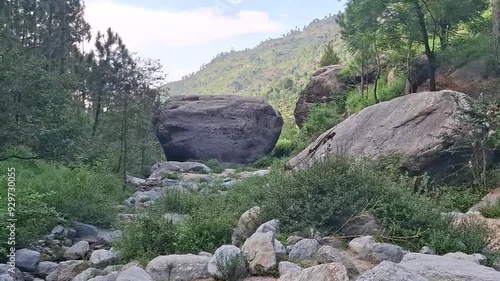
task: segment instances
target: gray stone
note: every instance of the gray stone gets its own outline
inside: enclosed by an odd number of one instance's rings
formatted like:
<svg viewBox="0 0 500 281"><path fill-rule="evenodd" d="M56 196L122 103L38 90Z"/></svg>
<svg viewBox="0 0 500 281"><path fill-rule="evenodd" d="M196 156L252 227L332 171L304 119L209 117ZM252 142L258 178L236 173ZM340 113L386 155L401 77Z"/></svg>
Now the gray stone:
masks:
<svg viewBox="0 0 500 281"><path fill-rule="evenodd" d="M147 264L146 271L155 281L167 280L173 281L196 280L210 277L210 275L207 268L210 258L201 256L191 255L171 255L167 256L158 256Z"/></svg>
<svg viewBox="0 0 500 281"><path fill-rule="evenodd" d="M427 246L424 246L419 252L423 254L427 254L434 255L436 254L434 250Z"/></svg>
<svg viewBox="0 0 500 281"><path fill-rule="evenodd" d="M279 263L278 266L279 275L282 276L286 274L294 273L302 271L303 269L302 267L294 263L286 261L283 261Z"/></svg>
<svg viewBox="0 0 500 281"><path fill-rule="evenodd" d="M371 214L367 212L364 212L348 220L344 225L341 230L342 234L346 236L375 235L382 235L385 230L375 217Z"/></svg>
<svg viewBox="0 0 500 281"><path fill-rule="evenodd" d="M136 266L133 266L125 270L117 277L116 281L146 281L161 280L159 279L154 279L145 271L141 268ZM180 279L162 279L165 280L174 281ZM195 280L193 279L184 279L187 280Z"/></svg>
<svg viewBox="0 0 500 281"><path fill-rule="evenodd" d="M428 255L417 253L407 253L404 257L400 264L400 265L409 270L419 274L426 278L429 281L441 281L445 280L462 281L468 281L472 280L477 281L495 281L500 280L500 272L494 270L494 269L480 265L474 262L456 259L447 257L432 255Z"/></svg>
<svg viewBox="0 0 500 281"><path fill-rule="evenodd" d="M318 252L321 246L320 245L318 241L314 239L304 239L296 243L293 248L289 255L290 260L296 261L300 261L304 262L316 260L318 256Z"/></svg>
<svg viewBox="0 0 500 281"><path fill-rule="evenodd" d="M462 155L446 152L447 145L441 138L445 135L453 133L453 130L467 125L457 120L456 115L460 113L460 109L466 107L466 96L461 93L446 90L438 92L424 92L404 96L368 107L356 114L352 115L338 125L324 133L306 149L287 163L288 169L300 169L306 167L315 161L322 160L339 153L359 158L365 157L376 160L384 156L396 154L403 157L399 168L414 174L421 174L426 172L437 181L453 179L452 174L458 177L468 172Z"/></svg>
<svg viewBox="0 0 500 281"><path fill-rule="evenodd" d="M310 267L300 271L287 274L280 277L279 281L342 281L349 281L349 279L346 268L342 264L338 263L331 263Z"/></svg>
<svg viewBox="0 0 500 281"><path fill-rule="evenodd" d="M78 222L74 222L72 223L73 227L76 231L77 238L84 239L96 240L100 240L100 237L98 236L98 232L96 227L94 226Z"/></svg>
<svg viewBox="0 0 500 281"><path fill-rule="evenodd" d="M20 269L21 271L26 272L35 272L40 262L40 252L31 250L24 248L26 249L22 249L15 252L16 262L16 267Z"/></svg>
<svg viewBox="0 0 500 281"><path fill-rule="evenodd" d="M88 280L89 281L116 281L116 280L120 275L122 273L114 271L103 276L97 276L93 278Z"/></svg>
<svg viewBox="0 0 500 281"><path fill-rule="evenodd" d="M90 268L90 264L87 262L81 261L77 261L77 262L68 266L61 270L57 277L57 279L53 280L62 281L71 281L78 275L84 271ZM55 272L51 274L47 277L47 281L50 281L49 278L53 274L57 272L57 269Z"/></svg>
<svg viewBox="0 0 500 281"><path fill-rule="evenodd" d="M350 277L356 276L360 273L356 266L355 266L353 262L344 255L341 250L334 248L330 246L322 246L318 252L318 259L321 264L327 263L331 263L335 262L343 264L346 268Z"/></svg>
<svg viewBox="0 0 500 281"><path fill-rule="evenodd" d="M274 241L275 253L277 258L279 259L283 259L286 257L287 251L285 247L283 245L279 240L275 239Z"/></svg>
<svg viewBox="0 0 500 281"><path fill-rule="evenodd" d="M478 264L485 265L487 261L487 259L484 255L480 254L473 254L469 255L461 252L458 252L454 253L448 253L443 256L446 257L447 257L461 260L473 262Z"/></svg>
<svg viewBox="0 0 500 281"><path fill-rule="evenodd" d="M280 221L276 219L273 219L273 220L266 222L259 226L255 232L262 233L271 232L275 235L279 234L279 229Z"/></svg>
<svg viewBox="0 0 500 281"><path fill-rule="evenodd" d="M72 279L72 281L86 281L98 275L102 274L102 271L94 268L89 268L85 270Z"/></svg>
<svg viewBox="0 0 500 281"><path fill-rule="evenodd" d="M240 216L239 222L232 235L232 245L239 245L242 243L254 233L259 226L260 221L259 217L261 213L261 208L257 206L247 211Z"/></svg>
<svg viewBox="0 0 500 281"><path fill-rule="evenodd" d="M245 242L242 247L243 254L247 260L251 273L255 275L267 274L271 272L276 269L277 265L277 260L274 242L275 240L273 232L267 232L265 233L255 233L249 238Z"/></svg>
<svg viewBox="0 0 500 281"><path fill-rule="evenodd" d="M292 236L294 235L287 237L287 245L294 245L301 240L305 238L298 236Z"/></svg>
<svg viewBox="0 0 500 281"><path fill-rule="evenodd" d="M360 254L361 252L365 251L366 248L371 248L373 244L379 243L371 236L362 236L364 237L359 237L355 238L349 242L348 247L349 250L356 254Z"/></svg>
<svg viewBox="0 0 500 281"><path fill-rule="evenodd" d="M430 281L421 275L406 268L402 265L387 261L384 261L375 267L361 275L356 281Z"/></svg>
<svg viewBox="0 0 500 281"><path fill-rule="evenodd" d="M365 255L361 255L363 259L371 262L377 264L383 261L389 261L399 263L402 259L405 253L401 247L395 245L384 243L376 243L370 252Z"/></svg>
<svg viewBox="0 0 500 281"><path fill-rule="evenodd" d="M279 137L283 123L281 115L266 102L262 99L253 97L231 96L173 96L156 114L153 121L158 139L162 146L167 159L175 161L186 161L190 159L205 160L215 159L222 163L246 164L251 163L271 153Z"/></svg>
<svg viewBox="0 0 500 281"><path fill-rule="evenodd" d="M24 278L23 274L19 269L15 267L13 268L12 269L10 265L4 264L0 264L0 281L25 281Z"/></svg>
<svg viewBox="0 0 500 281"><path fill-rule="evenodd" d="M213 257L213 254L212 254L208 252L203 252L203 251L197 254L200 256L211 257L209 258Z"/></svg>
<svg viewBox="0 0 500 281"><path fill-rule="evenodd" d="M86 241L80 241L65 251L64 256L67 260L76 260L85 258L90 249L90 244Z"/></svg>
<svg viewBox="0 0 500 281"><path fill-rule="evenodd" d="M205 173L207 174L212 172L210 168L204 164L195 162L186 162L168 161L157 163L151 167L150 172L150 178L164 178L164 174L173 172L180 173L194 173L196 172L201 173Z"/></svg>
<svg viewBox="0 0 500 281"><path fill-rule="evenodd" d="M238 278L244 277L247 271L245 261L240 249L238 247L231 245L225 245L220 247L219 247L209 261L207 268L211 276L218 279L225 280L229 277Z"/></svg>
<svg viewBox="0 0 500 281"><path fill-rule="evenodd" d="M102 250L97 250L92 252L90 259L92 266L100 268L103 268L112 264L117 259L117 255L113 252L114 251L101 249Z"/></svg>
<svg viewBox="0 0 500 281"><path fill-rule="evenodd" d="M48 261L43 261L39 263L39 264L36 271L35 270L35 275L36 277L45 278L57 269L58 265L57 263Z"/></svg>
<svg viewBox="0 0 500 281"><path fill-rule="evenodd" d="M132 176L127 175L126 178L127 184L131 185L133 187L141 187L144 183L145 185L146 180L144 179L139 178Z"/></svg>
<svg viewBox="0 0 500 281"><path fill-rule="evenodd" d="M67 261L59 263L57 266L56 270L49 274L46 278L47 281L57 281L59 276L61 272L72 265L82 263L82 261L70 260L72 261Z"/></svg>

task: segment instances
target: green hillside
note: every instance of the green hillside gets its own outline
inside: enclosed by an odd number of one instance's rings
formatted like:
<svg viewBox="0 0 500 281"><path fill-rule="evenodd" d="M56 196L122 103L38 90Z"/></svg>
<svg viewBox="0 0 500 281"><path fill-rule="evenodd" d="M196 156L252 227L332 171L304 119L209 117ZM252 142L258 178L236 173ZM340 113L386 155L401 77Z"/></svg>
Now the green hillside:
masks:
<svg viewBox="0 0 500 281"><path fill-rule="evenodd" d="M303 29L292 30L280 38L266 40L253 49L227 52L219 54L210 62L202 67L201 70L179 81L171 82L166 85L169 89L169 95L179 95L200 94L204 95L217 94L231 94L263 97L280 110L286 120L290 121L293 116L293 111L298 94L305 86L309 80L313 72L317 69L323 48L327 44L333 44L338 48L340 35L335 15L321 20L316 19Z"/></svg>

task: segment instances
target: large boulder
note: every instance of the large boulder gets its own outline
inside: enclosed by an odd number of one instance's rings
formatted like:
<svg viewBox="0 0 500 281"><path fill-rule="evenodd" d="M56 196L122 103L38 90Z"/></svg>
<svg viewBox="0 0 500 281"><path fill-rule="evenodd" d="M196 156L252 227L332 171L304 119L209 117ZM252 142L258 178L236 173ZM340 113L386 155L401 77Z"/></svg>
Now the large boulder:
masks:
<svg viewBox="0 0 500 281"><path fill-rule="evenodd" d="M346 268L342 264L338 263L330 263L328 264L320 265L311 267L300 271L289 273L281 276L279 281L327 281L348 281L349 279Z"/></svg>
<svg viewBox="0 0 500 281"><path fill-rule="evenodd" d="M309 115L312 106L323 103L326 103L334 101L335 97L339 96L345 93L347 89L347 85L340 80L339 75L343 67L339 65L332 65L320 69L314 73L309 83L306 87L300 94L294 112L295 121L298 126L302 127Z"/></svg>
<svg viewBox="0 0 500 281"><path fill-rule="evenodd" d="M206 160L215 159L222 163L243 164L251 163L269 154L273 149L280 135L283 122L280 113L262 99L250 97L232 96L174 96L156 113L153 121L158 139L162 146L167 159L171 161Z"/></svg>
<svg viewBox="0 0 500 281"><path fill-rule="evenodd" d="M454 154L445 151L449 144L444 141L442 137L450 134L462 124L457 118L461 108L466 107L466 98L465 94L447 90L438 92L424 92L404 96L368 107L337 125L323 134L298 155L289 161L287 165L289 169L298 169L306 167L315 161L324 159L339 153L359 158L368 158L376 160L383 156L396 155L402 158L400 162L400 169L415 174L426 172L437 179L453 174L460 175L465 165L464 157L458 153Z"/></svg>
<svg viewBox="0 0 500 281"><path fill-rule="evenodd" d="M429 281L438 281L445 280L464 281L468 280L481 281L491 281L500 280L500 272L494 270L494 269L480 265L474 262L452 258L433 255L428 255L416 253L407 253L404 257L400 264L408 270L419 274L424 277Z"/></svg>
<svg viewBox="0 0 500 281"><path fill-rule="evenodd" d="M210 277L208 269L209 257L193 255L187 254L189 255L175 255L161 256L157 257L147 264L146 271L155 281L166 280L176 281L193 280L206 279Z"/></svg>

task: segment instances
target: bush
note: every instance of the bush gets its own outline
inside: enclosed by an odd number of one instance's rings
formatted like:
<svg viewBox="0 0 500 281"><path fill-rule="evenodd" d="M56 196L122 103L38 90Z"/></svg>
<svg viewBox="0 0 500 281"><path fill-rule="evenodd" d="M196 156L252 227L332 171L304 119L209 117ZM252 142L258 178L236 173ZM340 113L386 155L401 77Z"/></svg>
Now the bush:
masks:
<svg viewBox="0 0 500 281"><path fill-rule="evenodd" d="M69 168L55 163L38 160L13 160L0 162L0 171L4 171L0 177L0 186L7 186L6 172L8 167L16 167L16 216L17 246L23 246L47 233L63 219L67 221L79 221L100 226L109 226L115 221L117 213L115 206L126 198L128 194L122 190L122 183L119 177L103 170L92 170L82 167ZM6 216L6 189L2 188L0 192L0 216ZM0 224L5 223L5 217L0 217ZM8 241L3 236L1 242ZM2 230L2 236L7 235ZM5 229L4 225L0 226Z"/></svg>
<svg viewBox="0 0 500 281"><path fill-rule="evenodd" d="M319 63L320 67L324 67L326 66L338 64L340 63L340 59L338 55L334 50L332 45L329 44L325 46L322 57L321 58Z"/></svg>
<svg viewBox="0 0 500 281"><path fill-rule="evenodd" d="M310 168L297 172L286 172L277 165L273 166L269 175L251 178L239 182L225 194L213 193L206 194L182 193L170 193L146 211L146 218L157 218L168 211L191 215L184 224L174 225L160 223L155 219L139 220L124 228L124 242L120 243L120 250L124 251L129 259L139 256L144 260L161 254L184 253L196 253L202 250L213 251L219 246L230 242L232 232L241 214L254 206L261 206L263 212L261 220L280 219L282 235L301 233L305 235L313 228L326 235L338 232L350 217L358 214L364 210L368 210L378 218L388 230L388 235L378 238L404 246L412 250L417 250L424 246L432 246L440 253L456 251L480 251L487 240L484 228L472 224L454 227L441 213L451 211L449 207L455 204L447 195L450 189L441 189L440 197L434 198L433 189L418 186L427 182L406 176L396 177L387 170L378 170L371 164L340 157L313 164ZM153 245L163 245L157 249Z"/></svg>
<svg viewBox="0 0 500 281"><path fill-rule="evenodd" d="M209 167L212 171L214 173L220 173L224 172L225 168L219 161L215 159L211 159L211 160L206 161L205 165Z"/></svg>
<svg viewBox="0 0 500 281"><path fill-rule="evenodd" d="M488 205L480 209L480 212L484 217L489 218L500 218L500 201L499 201L494 204Z"/></svg>
<svg viewBox="0 0 500 281"><path fill-rule="evenodd" d="M347 95L346 102L346 108L347 112L352 113L356 113L369 106L376 104L376 101L374 95L374 86L371 84L365 92L364 96L361 95L357 89L352 89ZM390 84L385 81L381 79L378 84L377 95L379 102L387 101L391 100L404 94L404 90L406 83L405 77L398 77L397 80Z"/></svg>
<svg viewBox="0 0 500 281"><path fill-rule="evenodd" d="M310 142L314 140L329 129L340 123L343 119L339 109L335 103L322 103L314 106L311 110L309 116L305 122L299 134L300 144L298 147L301 149L305 148Z"/></svg>

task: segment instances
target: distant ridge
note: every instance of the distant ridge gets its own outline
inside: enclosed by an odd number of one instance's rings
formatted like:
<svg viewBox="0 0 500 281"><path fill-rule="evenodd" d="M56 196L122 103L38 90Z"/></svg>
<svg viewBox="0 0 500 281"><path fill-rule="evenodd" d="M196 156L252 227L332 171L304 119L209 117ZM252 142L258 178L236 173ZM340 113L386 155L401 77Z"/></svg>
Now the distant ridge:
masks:
<svg viewBox="0 0 500 281"><path fill-rule="evenodd" d="M328 16L322 20L316 19L304 28L292 30L280 38L266 40L260 43L257 47L240 51L233 51L220 53L209 63L201 67L199 71L183 78L179 81L171 82L164 86L169 88L168 95L179 95L198 94L202 95L219 94L230 94L262 97L267 100L281 111L285 119L291 119L297 95L305 86L311 75L318 67L318 63L325 45L332 44L338 48L340 44L340 35L339 28L335 20L337 16Z"/></svg>

